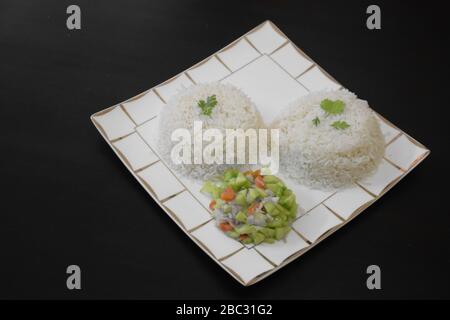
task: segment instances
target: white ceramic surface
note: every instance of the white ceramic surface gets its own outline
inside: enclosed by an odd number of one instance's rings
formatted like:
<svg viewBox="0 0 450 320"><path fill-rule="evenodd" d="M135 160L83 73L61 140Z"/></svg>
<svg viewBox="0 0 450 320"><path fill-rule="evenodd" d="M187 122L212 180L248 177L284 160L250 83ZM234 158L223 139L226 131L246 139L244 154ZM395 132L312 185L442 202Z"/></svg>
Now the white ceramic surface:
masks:
<svg viewBox="0 0 450 320"><path fill-rule="evenodd" d="M276 117L283 107L286 107L289 103L302 96L308 94L307 90L278 65L267 55L263 55L251 63L227 77L221 82L226 83L230 83L244 91L253 101L260 112L262 117L266 124L270 124Z"/></svg>
<svg viewBox="0 0 450 320"><path fill-rule="evenodd" d="M246 284L260 275L274 268L274 266L265 259L254 249L247 249L245 248L228 258L223 261L223 264L237 274L243 281Z"/></svg>
<svg viewBox="0 0 450 320"><path fill-rule="evenodd" d="M342 223L342 221L328 209L323 205L319 205L309 212L295 221L292 227L299 232L303 236L311 242L315 242L319 238L326 232Z"/></svg>
<svg viewBox="0 0 450 320"><path fill-rule="evenodd" d="M293 77L297 77L313 66L314 63L302 54L290 43L277 50L270 56L284 69Z"/></svg>

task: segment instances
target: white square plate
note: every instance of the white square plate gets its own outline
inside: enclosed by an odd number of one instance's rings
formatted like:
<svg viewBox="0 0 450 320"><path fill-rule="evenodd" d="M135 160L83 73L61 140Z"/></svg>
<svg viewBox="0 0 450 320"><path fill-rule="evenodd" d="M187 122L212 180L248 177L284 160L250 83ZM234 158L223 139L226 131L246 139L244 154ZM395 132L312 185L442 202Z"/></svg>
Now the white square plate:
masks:
<svg viewBox="0 0 450 320"><path fill-rule="evenodd" d="M337 89L342 87L284 35L273 23L266 21L221 50L189 69L129 100L96 113L90 117L99 132L128 169L161 207L186 234L191 239L220 266L243 285L251 285L265 278L299 257L351 220L379 198L415 167L430 153L428 149L380 116L379 118L387 147L385 159L373 175L359 182L357 186L343 190L325 191L314 190L290 181L285 181L296 195L300 206L297 219L293 225L294 230L290 233L285 242L278 242L272 245L245 246L223 234L210 219L208 210L209 199L200 193L201 182L188 180L173 173L159 157L155 149L155 131L158 126L158 112L175 94L196 83L207 81L220 81L232 83L242 89L257 105L264 120L270 122L282 108L298 97L323 88Z"/></svg>

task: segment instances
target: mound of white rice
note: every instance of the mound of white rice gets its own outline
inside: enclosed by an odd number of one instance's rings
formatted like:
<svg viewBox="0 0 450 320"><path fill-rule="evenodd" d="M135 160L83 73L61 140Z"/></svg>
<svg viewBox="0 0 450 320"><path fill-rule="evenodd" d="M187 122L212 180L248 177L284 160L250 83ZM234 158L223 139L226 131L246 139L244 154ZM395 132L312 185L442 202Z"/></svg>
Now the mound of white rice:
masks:
<svg viewBox="0 0 450 320"><path fill-rule="evenodd" d="M159 128L157 145L158 151L165 161L175 170L181 174L196 179L207 179L222 172L226 169L232 167L247 167L242 165L212 164L174 164L171 158L171 151L174 146L180 142L171 142L171 136L173 131L179 128L183 128L187 129L191 132L192 142L194 141L193 132L194 121L203 121L203 131L207 129L214 128L219 129L223 135L224 144L223 149L225 153L225 129L247 129L251 128L258 129L261 125L260 116L250 98L237 88L229 84L211 83L206 84L201 84L190 87L172 98L162 110L159 116ZM217 104L213 109L211 116L203 115L198 105L199 100L205 100L212 95L216 96ZM192 145L192 154L191 159L193 160L194 149ZM211 142L203 142L204 147ZM223 159L225 163L225 155Z"/></svg>
<svg viewBox="0 0 450 320"><path fill-rule="evenodd" d="M384 138L380 130L379 124L367 102L363 100L357 99L356 95L345 90L312 93L299 99L286 108L274 123L272 127L280 129L280 170L284 171L289 176L302 184L321 189L332 189L344 186L358 180L371 173L377 166L383 157L385 148ZM320 106L321 101L325 99L342 101L346 104L343 113L338 115L327 114ZM337 129L330 125L336 121L344 121L351 126L345 129ZM315 125L313 121L316 117L320 119L320 123Z"/></svg>

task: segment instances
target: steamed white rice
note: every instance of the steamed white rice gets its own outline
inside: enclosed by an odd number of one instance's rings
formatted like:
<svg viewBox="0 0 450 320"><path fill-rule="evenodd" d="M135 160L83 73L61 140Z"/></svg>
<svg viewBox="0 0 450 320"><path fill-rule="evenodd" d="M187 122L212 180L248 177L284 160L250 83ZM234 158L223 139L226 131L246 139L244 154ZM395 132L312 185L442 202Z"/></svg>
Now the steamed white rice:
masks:
<svg viewBox="0 0 450 320"><path fill-rule="evenodd" d="M157 145L158 151L163 158L174 170L183 175L197 179L207 179L222 172L226 169L232 167L238 167L242 168L247 166L242 165L212 164L174 164L171 158L171 150L178 142L171 141L171 136L173 131L179 128L187 128L191 133L193 143L193 129L194 121L203 121L203 130L211 128L219 129L222 133L225 141L225 129L236 129L240 128L245 130L251 128L258 129L261 125L260 116L250 98L237 88L229 84L211 83L206 84L201 84L190 87L172 98L162 110L159 116L159 128ZM198 106L198 100L205 100L212 95L216 96L217 104L213 109L211 117L201 114L201 110ZM207 145L210 142L203 142L203 146ZM192 148L192 155L191 159L193 159L193 145Z"/></svg>
<svg viewBox="0 0 450 320"><path fill-rule="evenodd" d="M379 124L367 102L363 100L357 99L356 95L345 90L312 93L294 102L282 112L272 127L280 129L280 168L289 176L302 184L321 189L333 189L347 185L368 175L378 166L384 154L385 146L384 138L380 130ZM336 100L342 100L345 104L344 112L339 115L326 115L320 106L320 102L325 99ZM330 125L337 120L344 120L351 126L343 130L338 130ZM317 116L321 122L317 126L312 122Z"/></svg>

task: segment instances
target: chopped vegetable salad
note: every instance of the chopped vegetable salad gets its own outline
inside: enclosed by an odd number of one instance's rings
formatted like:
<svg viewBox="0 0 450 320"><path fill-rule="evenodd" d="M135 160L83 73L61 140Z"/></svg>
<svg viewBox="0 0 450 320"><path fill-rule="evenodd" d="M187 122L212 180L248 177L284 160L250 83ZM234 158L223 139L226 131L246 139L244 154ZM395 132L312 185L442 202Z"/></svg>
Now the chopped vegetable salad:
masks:
<svg viewBox="0 0 450 320"><path fill-rule="evenodd" d="M228 169L220 176L205 182L201 190L204 193L210 195L212 199L209 206L213 213L218 227L229 236L246 244L272 243L278 240L284 239L291 229L291 224L297 214L297 207L296 198L293 192L287 188L281 179L273 175L261 175L260 170L242 172L236 169Z"/></svg>

